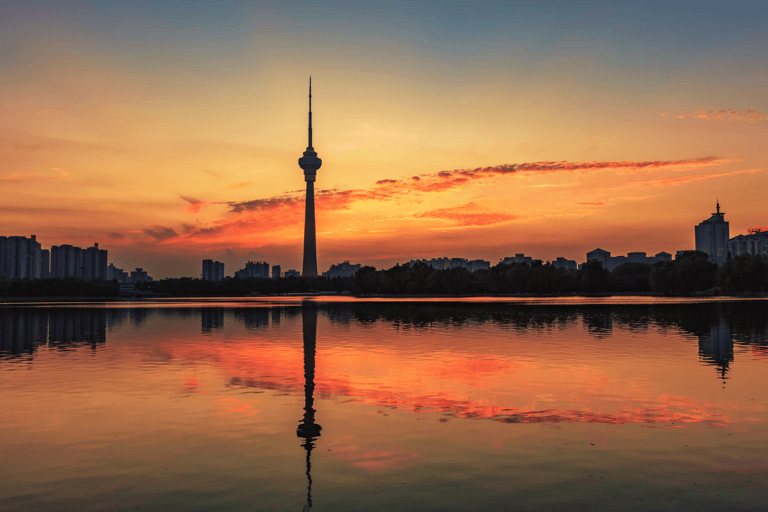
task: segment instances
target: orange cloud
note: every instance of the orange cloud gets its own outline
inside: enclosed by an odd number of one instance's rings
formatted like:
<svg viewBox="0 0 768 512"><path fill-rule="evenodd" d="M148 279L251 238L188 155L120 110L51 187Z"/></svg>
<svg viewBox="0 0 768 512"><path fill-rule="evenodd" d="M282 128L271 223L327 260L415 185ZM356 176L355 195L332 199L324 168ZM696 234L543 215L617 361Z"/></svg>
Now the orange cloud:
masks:
<svg viewBox="0 0 768 512"><path fill-rule="evenodd" d="M182 199L190 203L186 210L189 213L198 213L202 208L210 203L202 201L192 197L188 197L183 195L179 195Z"/></svg>
<svg viewBox="0 0 768 512"><path fill-rule="evenodd" d="M502 165L482 168L453 170L398 179L382 179L367 188L349 189L325 189L316 191L315 200L317 209L328 212L349 209L355 202L370 201L387 201L415 194L437 193L464 187L476 181L518 174L537 174L542 173L636 169L687 168L714 165L727 161L714 156L700 158L665 161L538 162ZM208 226L190 230L179 238L171 237L162 238L163 243L172 243L181 239L188 241L195 239L209 243L217 239L221 241L234 234L260 232L264 234L274 231L275 226L286 227L302 222L305 197L302 190L278 196L241 202L225 202L231 215ZM487 226L512 220L518 217L511 214L483 212L472 203L460 207L440 209L420 214L415 217L451 220L462 226ZM206 203L197 199L181 196L191 204L188 211L197 212Z"/></svg>
<svg viewBox="0 0 768 512"><path fill-rule="evenodd" d="M366 189L337 190L339 189L321 190L316 193L316 201L326 209L347 209L352 202L371 200L387 200L413 193L423 193L440 192L461 187L473 181L520 173L527 174L558 172L588 171L608 169L638 169L678 167L696 167L726 162L722 158L712 156L702 158L671 161L613 162L541 162L517 164L506 164L490 167L445 171L402 179L383 179ZM300 195L287 195L242 202L233 202L227 203L233 213L248 211L258 211L300 203L305 199Z"/></svg>
<svg viewBox="0 0 768 512"><path fill-rule="evenodd" d="M429 218L449 221L453 221L456 225L464 227L475 226L486 226L511 221L520 217L512 214L496 212L490 212L484 211L476 202L470 202L460 206L444 208L425 212L415 215L416 218Z"/></svg>
<svg viewBox="0 0 768 512"><path fill-rule="evenodd" d="M229 186L228 188L232 190L249 186L255 183L255 181L247 181L245 182L237 183Z"/></svg>
<svg viewBox="0 0 768 512"><path fill-rule="evenodd" d="M678 119L685 119L689 118L707 120L723 120L731 122L731 124L737 124L744 123L757 126L763 128L768 128L768 114L764 111L753 109L739 110L724 109L720 110L700 110L693 112L676 115Z"/></svg>

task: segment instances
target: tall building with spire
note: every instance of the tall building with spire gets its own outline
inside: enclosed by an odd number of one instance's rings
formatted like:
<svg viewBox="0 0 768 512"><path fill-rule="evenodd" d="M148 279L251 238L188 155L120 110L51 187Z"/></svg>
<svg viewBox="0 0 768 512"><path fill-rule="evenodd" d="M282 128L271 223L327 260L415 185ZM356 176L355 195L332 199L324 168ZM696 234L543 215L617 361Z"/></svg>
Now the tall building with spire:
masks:
<svg viewBox="0 0 768 512"><path fill-rule="evenodd" d="M307 186L306 191L305 216L304 244L303 265L302 275L309 277L317 276L316 234L315 221L314 196L314 185L317 170L321 167L322 163L321 159L317 157L312 144L311 78L310 76L309 89L309 113L308 136L308 146L302 157L298 161L300 167L304 171L304 175Z"/></svg>
<svg viewBox="0 0 768 512"><path fill-rule="evenodd" d="M717 265L722 266L726 261L728 253L729 231L729 223L724 220L724 214L720 210L719 200L718 199L715 213L708 219L703 221L695 227L695 250L704 252L709 256L709 260Z"/></svg>

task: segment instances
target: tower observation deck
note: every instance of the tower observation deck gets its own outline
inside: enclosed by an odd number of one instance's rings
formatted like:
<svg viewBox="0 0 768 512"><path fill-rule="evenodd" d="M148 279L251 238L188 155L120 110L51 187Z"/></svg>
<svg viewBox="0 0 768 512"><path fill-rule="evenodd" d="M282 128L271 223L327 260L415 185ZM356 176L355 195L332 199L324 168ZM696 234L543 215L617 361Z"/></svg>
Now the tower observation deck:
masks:
<svg viewBox="0 0 768 512"><path fill-rule="evenodd" d="M309 89L308 146L302 157L298 161L300 168L304 171L304 175L307 186L306 191L305 214L304 244L303 265L302 275L309 277L317 276L316 235L315 220L314 197L314 184L316 177L317 170L321 167L322 161L314 150L312 140L313 131L312 124L312 112L311 107L312 103L311 84L311 78L310 76Z"/></svg>

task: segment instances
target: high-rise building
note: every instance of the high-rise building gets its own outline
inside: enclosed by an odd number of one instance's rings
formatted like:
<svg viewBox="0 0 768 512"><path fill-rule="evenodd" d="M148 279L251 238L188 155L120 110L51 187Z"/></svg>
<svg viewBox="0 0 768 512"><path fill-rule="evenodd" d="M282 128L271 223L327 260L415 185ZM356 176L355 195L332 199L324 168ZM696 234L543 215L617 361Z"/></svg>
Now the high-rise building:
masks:
<svg viewBox="0 0 768 512"><path fill-rule="evenodd" d="M724 213L720 212L719 200L717 203L717 211L708 219L703 221L695 227L695 246L696 250L706 253L709 257L710 261L720 266L726 262L728 253L729 231L729 223L724 220Z"/></svg>
<svg viewBox="0 0 768 512"><path fill-rule="evenodd" d="M220 281L224 279L224 263L207 259L202 261L202 279L212 281Z"/></svg>
<svg viewBox="0 0 768 512"><path fill-rule="evenodd" d="M20 236L0 237L0 276L4 276L8 279L36 279L41 277L41 248L40 243L36 241L36 236L32 234L29 238Z"/></svg>
<svg viewBox="0 0 768 512"><path fill-rule="evenodd" d="M281 276L281 266L279 265L276 265L272 266L272 278L275 279L279 279Z"/></svg>
<svg viewBox="0 0 768 512"><path fill-rule="evenodd" d="M83 249L67 244L51 247L50 254L50 277L57 278L77 277L89 280L110 280L108 269L108 250L100 249L97 242L93 247Z"/></svg>
<svg viewBox="0 0 768 512"><path fill-rule="evenodd" d="M84 264L83 252L81 248L66 244L51 247L51 277L60 279L68 277L82 277L82 268Z"/></svg>
<svg viewBox="0 0 768 512"><path fill-rule="evenodd" d="M310 76L309 93L309 105L308 146L302 157L298 161L300 167L304 172L305 180L307 184L306 193L304 243L303 266L302 276L310 277L317 276L316 232L315 225L314 192L314 185L317 170L321 167L322 161L317 156L312 144L311 78Z"/></svg>
<svg viewBox="0 0 768 512"><path fill-rule="evenodd" d="M50 277L50 250L45 249L40 251L40 278L46 279Z"/></svg>
<svg viewBox="0 0 768 512"><path fill-rule="evenodd" d="M107 269L108 267L108 250L99 249L98 242L92 247L82 250L83 256L83 264L81 278L88 280L108 280L108 275Z"/></svg>

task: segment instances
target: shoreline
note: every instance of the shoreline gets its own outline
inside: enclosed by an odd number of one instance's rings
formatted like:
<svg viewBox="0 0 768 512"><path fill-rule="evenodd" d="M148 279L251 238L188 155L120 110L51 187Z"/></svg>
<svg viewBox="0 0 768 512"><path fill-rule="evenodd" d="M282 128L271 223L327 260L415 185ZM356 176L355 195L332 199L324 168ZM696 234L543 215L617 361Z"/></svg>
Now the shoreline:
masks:
<svg viewBox="0 0 768 512"><path fill-rule="evenodd" d="M719 299L727 301L768 299L768 293L731 295L694 294L690 295L660 295L648 293L611 293L589 294L489 294L453 295L395 295L385 294L347 295L336 293L315 292L303 294L298 293L238 296L169 296L95 297L54 296L40 297L4 297L0 306L13 305L52 303L70 304L119 303L135 303L139 304L154 301L171 302L175 300L182 302L192 301L231 302L236 301L249 302L260 301L264 299L337 298L344 302L365 301L384 299L388 301L421 299L433 301L443 299L454 301L462 299L578 299L603 299L636 297L646 299L708 299L714 303Z"/></svg>

